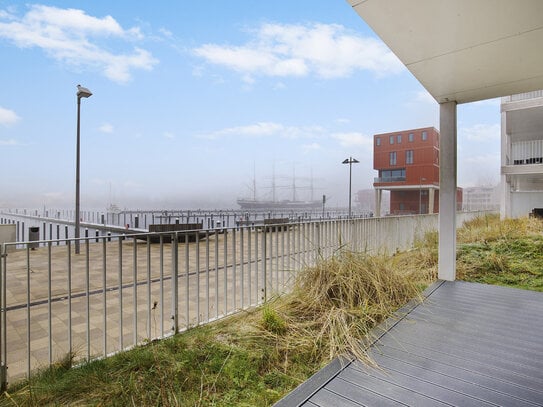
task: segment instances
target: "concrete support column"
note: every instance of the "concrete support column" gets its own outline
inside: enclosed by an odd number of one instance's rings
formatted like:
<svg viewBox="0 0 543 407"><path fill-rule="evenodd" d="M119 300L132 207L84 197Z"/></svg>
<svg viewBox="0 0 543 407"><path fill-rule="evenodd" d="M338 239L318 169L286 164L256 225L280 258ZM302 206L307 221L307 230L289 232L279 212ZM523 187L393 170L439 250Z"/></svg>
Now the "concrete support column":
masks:
<svg viewBox="0 0 543 407"><path fill-rule="evenodd" d="M375 189L375 217L380 217L381 215L381 208L382 190L380 189Z"/></svg>
<svg viewBox="0 0 543 407"><path fill-rule="evenodd" d="M438 278L444 280L454 281L456 277L456 201L457 179L457 109L456 102L440 103L440 182L439 199L440 203L439 218L439 225Z"/></svg>
<svg viewBox="0 0 543 407"><path fill-rule="evenodd" d="M435 192L434 188L429 188L429 200L428 213L433 215L434 211Z"/></svg>

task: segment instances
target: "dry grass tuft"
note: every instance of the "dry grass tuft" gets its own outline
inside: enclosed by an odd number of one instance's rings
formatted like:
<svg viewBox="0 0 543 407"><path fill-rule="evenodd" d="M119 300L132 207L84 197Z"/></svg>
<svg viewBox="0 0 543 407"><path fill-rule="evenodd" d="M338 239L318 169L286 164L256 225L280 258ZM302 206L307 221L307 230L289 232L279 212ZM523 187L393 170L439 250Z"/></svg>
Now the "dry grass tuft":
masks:
<svg viewBox="0 0 543 407"><path fill-rule="evenodd" d="M280 324L280 333L275 329L264 329L261 334L272 336L286 361L297 354L312 355L312 359L318 363L324 363L337 356L353 356L371 364L361 340L370 333L372 328L410 300L420 296L422 284L427 284L431 272L420 273L420 262L407 253L401 253L394 256L372 255L343 250L329 259L323 259L315 266L306 269L297 276L293 292L272 302L264 309L261 326L277 326L276 320L284 322ZM431 259L426 259L427 263L431 263ZM270 314L270 308L276 311Z"/></svg>
<svg viewBox="0 0 543 407"><path fill-rule="evenodd" d="M516 219L507 219L501 220L497 214L492 214L478 217L470 221L464 223L463 227L458 230L457 237L457 242L461 244L464 243L478 243L491 242L499 240L505 240L518 239L531 234L540 234L543 230L543 220L536 218L531 218L527 217Z"/></svg>

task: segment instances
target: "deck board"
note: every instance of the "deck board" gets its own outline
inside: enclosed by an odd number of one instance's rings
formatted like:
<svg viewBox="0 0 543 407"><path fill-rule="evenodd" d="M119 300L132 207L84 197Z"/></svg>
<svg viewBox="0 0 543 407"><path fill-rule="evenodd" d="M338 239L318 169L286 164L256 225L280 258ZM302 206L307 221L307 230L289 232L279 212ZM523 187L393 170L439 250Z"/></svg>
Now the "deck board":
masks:
<svg viewBox="0 0 543 407"><path fill-rule="evenodd" d="M489 285L457 282L440 282L438 286L428 291L428 296L423 303L410 308L406 314L398 314L399 321L386 323L389 328L371 348L369 352L380 368L369 367L358 361L342 365L340 369L328 369L328 375L320 374L318 381L308 381L278 403L277 407L294 406L395 406L399 405L418 406L543 406L543 293Z"/></svg>

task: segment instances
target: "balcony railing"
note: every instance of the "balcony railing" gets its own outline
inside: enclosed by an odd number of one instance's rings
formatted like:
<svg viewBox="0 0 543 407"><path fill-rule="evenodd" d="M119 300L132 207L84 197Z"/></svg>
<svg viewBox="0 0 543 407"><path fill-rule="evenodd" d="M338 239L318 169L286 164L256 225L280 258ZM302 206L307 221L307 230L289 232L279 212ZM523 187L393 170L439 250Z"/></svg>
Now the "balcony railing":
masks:
<svg viewBox="0 0 543 407"><path fill-rule="evenodd" d="M524 93L513 95L502 98L502 101L507 102L511 102L530 99L536 98L543 97L543 90L537 90L539 91L535 91Z"/></svg>
<svg viewBox="0 0 543 407"><path fill-rule="evenodd" d="M406 180L406 177L404 176L399 176L395 177L375 177L374 180L375 183L386 183L397 182L401 182Z"/></svg>
<svg viewBox="0 0 543 407"><path fill-rule="evenodd" d="M532 140L526 141L512 143L512 161L513 165L541 164L543 164L543 140Z"/></svg>

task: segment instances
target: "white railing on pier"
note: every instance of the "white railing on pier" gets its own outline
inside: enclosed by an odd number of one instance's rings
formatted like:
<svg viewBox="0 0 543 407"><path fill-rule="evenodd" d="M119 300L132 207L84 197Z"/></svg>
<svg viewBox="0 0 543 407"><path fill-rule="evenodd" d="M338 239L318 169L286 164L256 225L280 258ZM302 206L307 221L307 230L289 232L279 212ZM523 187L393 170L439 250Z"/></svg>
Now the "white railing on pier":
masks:
<svg viewBox="0 0 543 407"><path fill-rule="evenodd" d="M319 221L158 234L149 234L80 238L81 254L74 254L74 239L64 239L60 245L54 240L8 243L0 244L0 385L5 388L7 382L28 376L38 368L45 367L72 354L75 362L106 356L142 343L167 336L261 304L272 297L288 291L297 272L321 259L331 257L342 246L354 251L389 252L407 249L427 232L437 229L438 214L394 217ZM475 213L459 213L458 224L479 214Z"/></svg>

